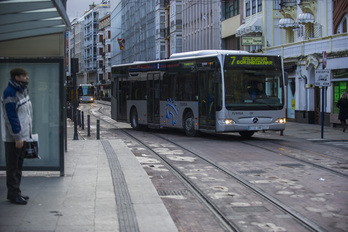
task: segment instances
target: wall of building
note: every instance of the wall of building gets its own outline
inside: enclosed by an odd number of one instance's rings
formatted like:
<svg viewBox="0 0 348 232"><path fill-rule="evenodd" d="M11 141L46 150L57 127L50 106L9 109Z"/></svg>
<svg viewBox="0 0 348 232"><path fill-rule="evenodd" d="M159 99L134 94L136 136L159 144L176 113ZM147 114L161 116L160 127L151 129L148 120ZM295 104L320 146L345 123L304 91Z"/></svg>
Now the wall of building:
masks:
<svg viewBox="0 0 348 232"><path fill-rule="evenodd" d="M190 51L212 49L221 49L222 45L220 36L221 34L221 1L183 1L183 51L185 52Z"/></svg>

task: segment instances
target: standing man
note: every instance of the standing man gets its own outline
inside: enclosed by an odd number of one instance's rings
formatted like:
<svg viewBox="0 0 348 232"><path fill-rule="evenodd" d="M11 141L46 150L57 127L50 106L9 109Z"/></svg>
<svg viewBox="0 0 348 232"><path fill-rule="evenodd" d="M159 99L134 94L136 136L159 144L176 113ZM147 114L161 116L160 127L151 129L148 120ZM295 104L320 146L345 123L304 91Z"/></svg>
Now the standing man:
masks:
<svg viewBox="0 0 348 232"><path fill-rule="evenodd" d="M339 109L339 114L338 118L341 122L343 128L343 132L345 132L346 128L346 119L348 119L348 102L347 93L345 92L343 92L340 99L338 101L336 105Z"/></svg>
<svg viewBox="0 0 348 232"><path fill-rule="evenodd" d="M6 167L7 187L8 188L7 199L12 203L25 205L30 197L21 195L20 185L22 174L22 168L25 154L24 141L28 140L31 132L32 118L32 108L27 89L29 78L25 69L21 68L15 68L10 71L11 78L7 87L4 91L2 98L2 104L3 118L5 126L3 135L3 139L5 143Z"/></svg>

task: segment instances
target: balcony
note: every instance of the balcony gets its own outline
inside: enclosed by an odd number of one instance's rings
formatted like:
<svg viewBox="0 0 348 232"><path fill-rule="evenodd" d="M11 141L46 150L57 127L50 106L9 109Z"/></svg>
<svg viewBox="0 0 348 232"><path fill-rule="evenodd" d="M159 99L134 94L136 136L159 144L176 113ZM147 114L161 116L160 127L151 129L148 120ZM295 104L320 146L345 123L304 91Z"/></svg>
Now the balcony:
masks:
<svg viewBox="0 0 348 232"><path fill-rule="evenodd" d="M164 38L170 37L170 27L166 27L165 29L161 29L162 34L163 32Z"/></svg>
<svg viewBox="0 0 348 232"><path fill-rule="evenodd" d="M167 9L169 10L170 6L170 0L164 0L164 9L168 10Z"/></svg>
<svg viewBox="0 0 348 232"><path fill-rule="evenodd" d="M285 18L289 18L296 19L297 11L297 0L283 0L280 2L281 10L280 8L280 12L284 17Z"/></svg>
<svg viewBox="0 0 348 232"><path fill-rule="evenodd" d="M269 55L281 55L284 59L291 58L296 58L300 56L306 56L317 53L322 53L320 52L325 51L328 53L338 53L346 50L348 46L348 33L344 33L342 34L338 34L326 37L317 38L283 45L265 48L263 48L263 52Z"/></svg>
<svg viewBox="0 0 348 232"><path fill-rule="evenodd" d="M315 13L316 15L317 9L317 1L304 0L300 0L299 4L298 4L301 9L303 13L310 13L314 15Z"/></svg>
<svg viewBox="0 0 348 232"><path fill-rule="evenodd" d="M107 59L111 59L111 52L106 52L105 55L106 60Z"/></svg>
<svg viewBox="0 0 348 232"><path fill-rule="evenodd" d="M296 7L297 5L297 0L281 0L280 3L281 8L283 8Z"/></svg>

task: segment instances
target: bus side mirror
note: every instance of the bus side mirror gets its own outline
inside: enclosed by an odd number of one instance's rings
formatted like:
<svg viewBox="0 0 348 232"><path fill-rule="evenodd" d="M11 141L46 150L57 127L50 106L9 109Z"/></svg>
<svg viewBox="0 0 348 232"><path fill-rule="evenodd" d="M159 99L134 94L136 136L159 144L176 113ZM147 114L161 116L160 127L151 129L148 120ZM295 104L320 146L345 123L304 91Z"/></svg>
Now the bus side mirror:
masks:
<svg viewBox="0 0 348 232"><path fill-rule="evenodd" d="M288 84L288 72L284 72L284 76L285 86L289 85Z"/></svg>

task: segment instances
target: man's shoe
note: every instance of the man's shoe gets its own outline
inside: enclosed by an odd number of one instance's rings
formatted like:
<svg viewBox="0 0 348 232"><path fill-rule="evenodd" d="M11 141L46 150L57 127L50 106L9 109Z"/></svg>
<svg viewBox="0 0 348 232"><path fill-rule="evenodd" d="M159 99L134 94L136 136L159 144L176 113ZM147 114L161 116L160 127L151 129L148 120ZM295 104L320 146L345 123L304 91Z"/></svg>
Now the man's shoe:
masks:
<svg viewBox="0 0 348 232"><path fill-rule="evenodd" d="M23 197L19 196L20 197L17 197L10 199L10 202L16 204L24 205L28 203L27 202Z"/></svg>
<svg viewBox="0 0 348 232"><path fill-rule="evenodd" d="M24 200L28 201L29 200L29 196L22 196L24 195L21 196Z"/></svg>

